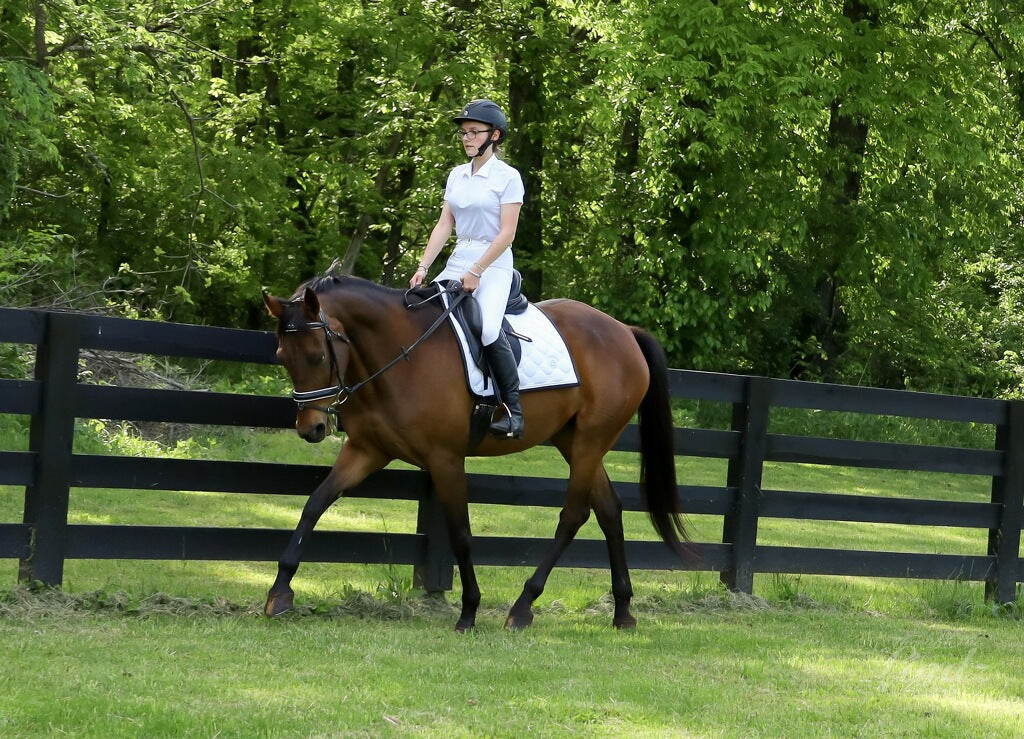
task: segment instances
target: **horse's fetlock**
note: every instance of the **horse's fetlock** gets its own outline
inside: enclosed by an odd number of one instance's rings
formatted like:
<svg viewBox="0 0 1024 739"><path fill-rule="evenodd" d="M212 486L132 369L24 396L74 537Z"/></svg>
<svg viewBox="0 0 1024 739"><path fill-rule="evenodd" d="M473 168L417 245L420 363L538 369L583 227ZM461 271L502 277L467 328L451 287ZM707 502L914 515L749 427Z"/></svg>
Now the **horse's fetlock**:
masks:
<svg viewBox="0 0 1024 739"><path fill-rule="evenodd" d="M524 584L523 593L529 596L531 600L531 602L536 600L544 591L544 584L540 582L536 581L532 578L529 578Z"/></svg>
<svg viewBox="0 0 1024 739"><path fill-rule="evenodd" d="M619 580L612 583L612 592L616 601L624 601L628 603L633 597L634 593L631 584L628 580L625 581Z"/></svg>

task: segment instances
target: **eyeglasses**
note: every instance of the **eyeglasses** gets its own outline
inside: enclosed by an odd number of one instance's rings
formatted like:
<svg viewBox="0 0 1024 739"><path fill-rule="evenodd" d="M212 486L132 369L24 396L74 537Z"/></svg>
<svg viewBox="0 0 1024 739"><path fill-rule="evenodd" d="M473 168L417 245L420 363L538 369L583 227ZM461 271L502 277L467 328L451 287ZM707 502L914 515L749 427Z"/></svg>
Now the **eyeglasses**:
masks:
<svg viewBox="0 0 1024 739"><path fill-rule="evenodd" d="M479 130L472 129L468 130L460 130L455 133L455 138L462 140L475 138L481 134L489 134L496 129Z"/></svg>

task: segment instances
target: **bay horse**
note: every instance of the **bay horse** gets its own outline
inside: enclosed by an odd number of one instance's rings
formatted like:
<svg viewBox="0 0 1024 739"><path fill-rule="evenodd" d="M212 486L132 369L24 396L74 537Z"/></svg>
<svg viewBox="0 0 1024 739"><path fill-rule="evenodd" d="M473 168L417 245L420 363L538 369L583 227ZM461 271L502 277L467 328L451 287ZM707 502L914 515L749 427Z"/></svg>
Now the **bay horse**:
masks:
<svg viewBox="0 0 1024 739"><path fill-rule="evenodd" d="M330 414L337 412L347 436L328 475L308 498L296 528L279 561L276 579L268 593L264 613L273 617L292 609L294 594L290 583L300 563L306 542L323 513L341 495L393 460L402 460L429 472L445 521L462 584L461 612L455 627L459 633L474 627L481 594L472 562L465 459L469 455L470 423L474 402L467 386L455 332L447 327L424 336L441 317L440 306L407 310L404 292L361 279L329 272L306 282L287 300L263 292L264 304L277 322L277 357L290 375L297 403L296 432L309 443L321 442L330 430ZM550 572L593 510L607 541L614 601L613 626L630 629L637 623L629 608L633 593L626 560L621 505L603 465L603 459L634 415L639 412L641 489L652 524L664 542L681 556L686 536L678 505L666 357L657 339L643 329L628 326L590 306L565 298L536 303L564 337L577 369L579 386L522 392L527 431L518 441L487 436L472 453L475 457L511 454L550 440L569 464L568 491L551 547L510 609L505 626L521 629L533 622L532 606L544 588ZM332 399L330 408L313 403L315 399Z"/></svg>

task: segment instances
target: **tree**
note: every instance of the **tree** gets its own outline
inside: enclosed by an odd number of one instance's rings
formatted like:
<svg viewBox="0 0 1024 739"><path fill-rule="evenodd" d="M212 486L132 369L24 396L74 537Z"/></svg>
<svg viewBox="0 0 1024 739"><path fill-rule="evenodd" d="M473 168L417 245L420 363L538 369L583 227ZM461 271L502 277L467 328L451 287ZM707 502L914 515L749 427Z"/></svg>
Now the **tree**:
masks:
<svg viewBox="0 0 1024 739"><path fill-rule="evenodd" d="M445 175L461 156L450 138L450 117L468 99L487 96L504 105L513 121L507 156L522 171L528 190L515 249L531 298L574 296L658 332L676 366L984 393L1016 389L1024 372L1019 347L1024 299L1020 229L1024 103L1023 12L1002 1L818 0L797 4L758 0L618 0L612 3L516 0L495 7L473 0L314 3L306 0L94 4L75 0L9 0L0 11L0 283L10 304L70 304L187 321L265 327L258 288L289 289L339 257L352 272L391 284L404 284L437 217Z"/></svg>

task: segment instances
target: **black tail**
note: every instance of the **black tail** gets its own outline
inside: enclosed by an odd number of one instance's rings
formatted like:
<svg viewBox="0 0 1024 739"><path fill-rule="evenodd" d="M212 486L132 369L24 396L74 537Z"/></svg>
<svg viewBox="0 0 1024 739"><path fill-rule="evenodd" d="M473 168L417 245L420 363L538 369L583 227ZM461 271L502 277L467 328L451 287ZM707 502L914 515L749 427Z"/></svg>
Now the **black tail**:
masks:
<svg viewBox="0 0 1024 739"><path fill-rule="evenodd" d="M647 362L650 373L650 384L639 408L639 431L641 454L640 489L653 526L668 547L681 556L688 553L682 542L688 541L679 506L675 466L674 441L674 426L671 411L667 361L662 347L652 335L637 327L630 327Z"/></svg>

